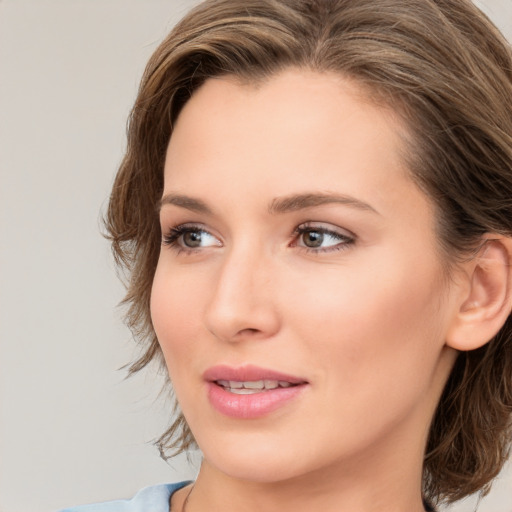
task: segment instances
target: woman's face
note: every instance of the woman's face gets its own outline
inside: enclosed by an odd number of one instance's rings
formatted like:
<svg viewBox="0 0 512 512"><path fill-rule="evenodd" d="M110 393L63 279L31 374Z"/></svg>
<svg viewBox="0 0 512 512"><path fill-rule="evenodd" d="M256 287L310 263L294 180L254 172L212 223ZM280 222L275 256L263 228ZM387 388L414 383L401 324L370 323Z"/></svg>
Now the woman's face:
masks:
<svg viewBox="0 0 512 512"><path fill-rule="evenodd" d="M161 218L163 243L154 281L151 303L152 319L180 405L208 464L228 476L258 481L283 480L326 469L340 471L377 460L380 469L392 462L406 466L413 457L419 472L428 424L455 356L443 343L452 318L454 292L444 277L434 231L435 218L429 199L412 183L401 157L403 125L391 112L367 102L357 85L336 75L288 70L257 86L241 85L232 79L210 79L197 91L181 112L167 151Z"/></svg>

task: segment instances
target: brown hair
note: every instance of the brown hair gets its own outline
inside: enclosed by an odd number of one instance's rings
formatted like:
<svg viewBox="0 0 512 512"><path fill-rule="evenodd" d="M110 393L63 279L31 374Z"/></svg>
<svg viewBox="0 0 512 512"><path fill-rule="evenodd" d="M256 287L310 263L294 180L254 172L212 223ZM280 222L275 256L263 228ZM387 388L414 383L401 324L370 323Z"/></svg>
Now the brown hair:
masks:
<svg viewBox="0 0 512 512"><path fill-rule="evenodd" d="M106 221L116 260L127 273L127 323L143 346L143 354L130 368L135 373L153 360L164 361L150 319L150 293L162 237L155 208L162 194L164 157L175 120L186 101L210 77L231 75L245 81L263 80L290 66L340 73L351 78L406 118L411 137L407 157L412 176L437 206L439 241L448 262L474 251L487 232L512 236L512 51L496 27L468 0L207 0L190 12L160 45L148 63L129 122L127 151L114 183ZM432 423L424 463L424 494L430 500L451 502L480 490L485 493L508 456L511 435L512 401L512 320L510 316L496 337L479 350L460 353L445 389ZM195 442L181 413L159 441L162 455L187 449Z"/></svg>

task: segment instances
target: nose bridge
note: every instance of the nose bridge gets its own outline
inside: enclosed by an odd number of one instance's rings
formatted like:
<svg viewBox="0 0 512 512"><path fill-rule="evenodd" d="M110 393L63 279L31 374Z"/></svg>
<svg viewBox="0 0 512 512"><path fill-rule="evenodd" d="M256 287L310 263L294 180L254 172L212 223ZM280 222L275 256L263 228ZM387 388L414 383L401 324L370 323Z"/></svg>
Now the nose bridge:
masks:
<svg viewBox="0 0 512 512"><path fill-rule="evenodd" d="M210 302L207 308L205 321L208 329L219 339L235 341L247 335L263 337L270 336L278 329L278 316L272 296L272 264L265 256L265 251L259 246L251 241L242 241L227 250L220 266Z"/></svg>

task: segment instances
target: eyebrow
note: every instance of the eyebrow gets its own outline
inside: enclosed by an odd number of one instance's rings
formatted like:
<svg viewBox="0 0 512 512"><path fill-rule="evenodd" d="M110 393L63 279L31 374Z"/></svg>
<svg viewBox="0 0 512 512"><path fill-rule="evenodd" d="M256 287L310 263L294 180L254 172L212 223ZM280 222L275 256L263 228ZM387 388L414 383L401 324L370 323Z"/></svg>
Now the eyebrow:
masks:
<svg viewBox="0 0 512 512"><path fill-rule="evenodd" d="M273 199L269 206L268 210L270 214L282 214L319 206L331 204L339 204L355 208L359 210L372 212L378 214L377 210L367 203L348 195L344 195L325 193L306 193L304 194L297 194ZM213 213L209 206L203 201L199 199L184 195L171 193L164 195L157 205L157 210L159 210L165 205L173 205L198 213L212 215Z"/></svg>
<svg viewBox="0 0 512 512"><path fill-rule="evenodd" d="M319 206L331 204L339 204L355 208L364 211L372 212L378 214L377 210L369 204L351 196L345 195L325 193L306 193L277 198L272 201L269 208L269 213L286 213Z"/></svg>
<svg viewBox="0 0 512 512"><path fill-rule="evenodd" d="M187 196L179 194L166 194L157 204L157 211L161 210L162 206L167 205L173 205L198 213L210 215L212 214L212 210L208 207L206 203L201 200Z"/></svg>

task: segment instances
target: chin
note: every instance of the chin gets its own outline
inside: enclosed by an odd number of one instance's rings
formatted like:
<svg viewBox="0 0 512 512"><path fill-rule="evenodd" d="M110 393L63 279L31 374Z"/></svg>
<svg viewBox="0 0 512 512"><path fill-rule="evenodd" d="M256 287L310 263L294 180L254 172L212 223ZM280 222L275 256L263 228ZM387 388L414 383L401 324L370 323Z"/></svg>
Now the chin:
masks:
<svg viewBox="0 0 512 512"><path fill-rule="evenodd" d="M279 483L298 479L313 472L320 471L324 466L332 467L336 462L333 457L332 449L327 453L323 453L311 446L308 440L299 440L289 436L285 438L281 436L266 436L265 434L239 435L232 433L224 438L220 436L210 436L206 443L197 440L204 456L204 460L218 471L230 478L264 484Z"/></svg>
<svg viewBox="0 0 512 512"><path fill-rule="evenodd" d="M264 435L254 436L240 436L238 441L236 434L232 436L227 436L229 440L209 438L206 443L202 443L200 438L198 442L206 462L217 470L231 478L261 483L271 483L290 479L301 475L301 469L297 464L297 450L286 447L282 441L266 439Z"/></svg>

